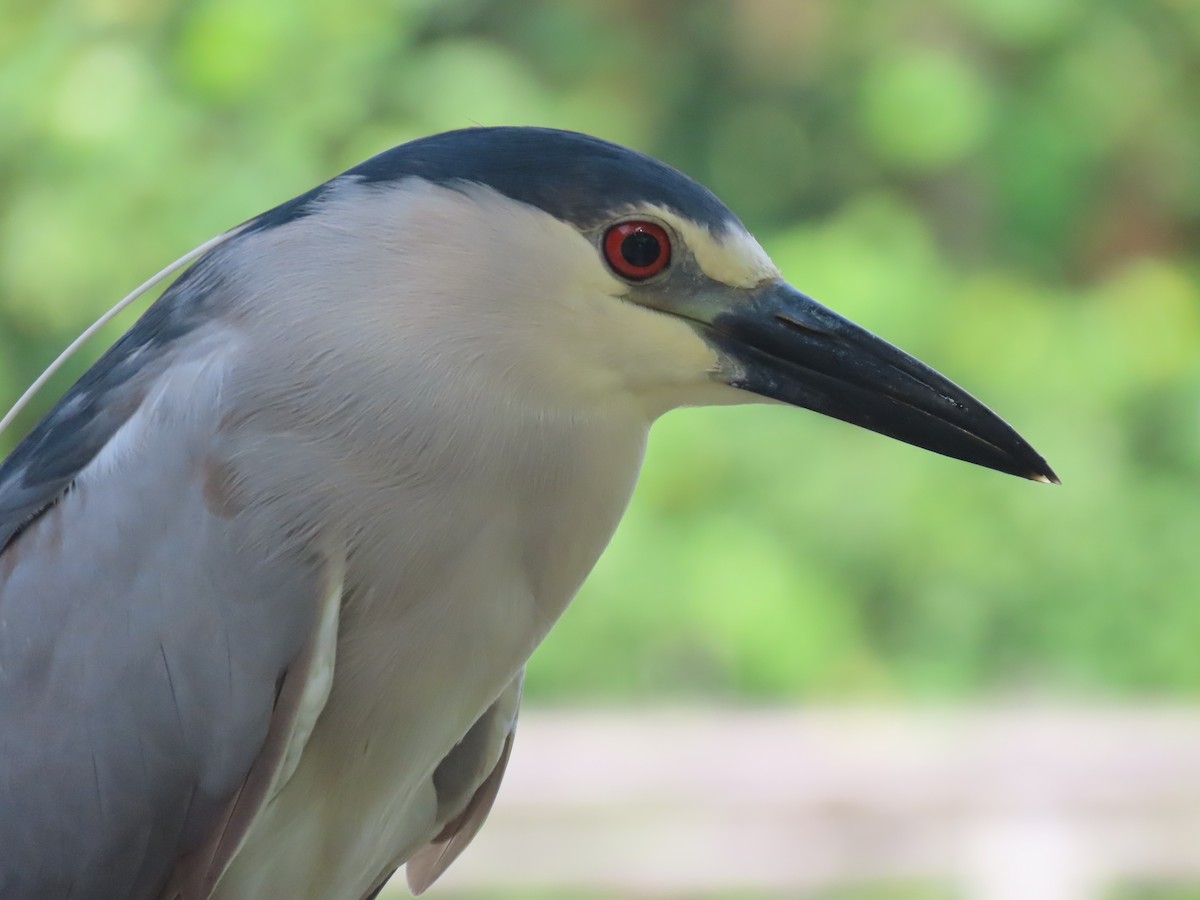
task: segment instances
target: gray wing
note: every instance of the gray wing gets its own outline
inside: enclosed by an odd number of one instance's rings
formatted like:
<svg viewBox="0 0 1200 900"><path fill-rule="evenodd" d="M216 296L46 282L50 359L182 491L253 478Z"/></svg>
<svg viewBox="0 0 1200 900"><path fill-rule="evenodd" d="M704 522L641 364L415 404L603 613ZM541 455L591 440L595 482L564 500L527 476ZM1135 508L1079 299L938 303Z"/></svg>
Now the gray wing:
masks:
<svg viewBox="0 0 1200 900"><path fill-rule="evenodd" d="M159 895L182 857L211 850L214 829L225 830L269 734L279 730L276 702L286 691L288 664L303 656L325 576L323 559L254 514L240 514L235 494L236 478L220 434L220 381L230 346L228 335L181 327L181 317L159 307L117 345L0 468L0 897L150 899Z"/></svg>
<svg viewBox="0 0 1200 900"><path fill-rule="evenodd" d="M154 380L177 357L180 338L195 335L216 317L216 310L225 294L211 257L204 258L183 274L126 334L120 338L76 384L0 466L0 550L45 509L57 502L74 480L138 408Z"/></svg>
<svg viewBox="0 0 1200 900"><path fill-rule="evenodd" d="M420 895L439 878L470 843L483 825L496 799L512 748L523 682L523 670L434 770L433 778L438 807L436 836L408 859L406 869L408 885L414 894Z"/></svg>

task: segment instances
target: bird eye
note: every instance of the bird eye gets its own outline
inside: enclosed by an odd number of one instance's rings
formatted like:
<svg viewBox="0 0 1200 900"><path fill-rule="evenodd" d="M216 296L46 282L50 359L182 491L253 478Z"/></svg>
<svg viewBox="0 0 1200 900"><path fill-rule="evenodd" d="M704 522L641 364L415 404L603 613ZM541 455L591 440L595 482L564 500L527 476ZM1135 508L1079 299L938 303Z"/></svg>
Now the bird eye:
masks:
<svg viewBox="0 0 1200 900"><path fill-rule="evenodd" d="M619 275L628 280L635 281L645 280L662 271L670 263L671 253L670 239L665 229L656 223L644 221L628 221L612 226L605 235L603 243L604 255L611 268Z"/></svg>

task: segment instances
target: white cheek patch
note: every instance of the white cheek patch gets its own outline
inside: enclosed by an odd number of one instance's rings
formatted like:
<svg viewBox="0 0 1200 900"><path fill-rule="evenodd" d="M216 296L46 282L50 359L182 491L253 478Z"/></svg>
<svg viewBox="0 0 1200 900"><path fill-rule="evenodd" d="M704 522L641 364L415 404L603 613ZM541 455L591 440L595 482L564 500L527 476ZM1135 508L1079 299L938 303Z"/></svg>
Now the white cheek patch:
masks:
<svg viewBox="0 0 1200 900"><path fill-rule="evenodd" d="M754 237L732 222L722 234L714 235L706 228L663 209L654 209L655 214L665 220L677 231L691 251L703 272L713 280L738 288L751 288L767 281L781 277L781 273Z"/></svg>

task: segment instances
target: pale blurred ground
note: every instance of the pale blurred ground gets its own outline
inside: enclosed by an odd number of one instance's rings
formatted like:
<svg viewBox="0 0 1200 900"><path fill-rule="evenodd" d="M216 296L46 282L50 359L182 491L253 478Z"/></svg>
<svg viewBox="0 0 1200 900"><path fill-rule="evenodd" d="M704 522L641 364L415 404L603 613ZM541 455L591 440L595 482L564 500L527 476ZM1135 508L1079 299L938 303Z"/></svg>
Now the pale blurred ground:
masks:
<svg viewBox="0 0 1200 900"><path fill-rule="evenodd" d="M862 710L661 710L569 713L534 710L524 715L506 779L489 824L429 896L450 898L734 898L835 897L990 900L1200 897L1200 712L1189 709L1013 707L964 711ZM398 877L384 897L407 896Z"/></svg>

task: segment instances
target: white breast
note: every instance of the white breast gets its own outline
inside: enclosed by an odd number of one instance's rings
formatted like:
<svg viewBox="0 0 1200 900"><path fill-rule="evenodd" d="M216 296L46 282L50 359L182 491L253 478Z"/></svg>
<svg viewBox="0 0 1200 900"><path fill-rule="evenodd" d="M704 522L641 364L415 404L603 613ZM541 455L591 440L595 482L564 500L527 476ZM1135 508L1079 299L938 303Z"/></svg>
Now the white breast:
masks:
<svg viewBox="0 0 1200 900"><path fill-rule="evenodd" d="M430 504L418 484L391 488L388 520L375 523L372 535L352 552L338 641L336 671L331 695L292 777L259 817L217 891L217 899L281 896L319 900L361 900L380 871L427 842L436 830L432 770L516 674L567 604L609 540L629 498L641 460L647 423L633 416L613 415L585 423L572 421L534 431L513 428L511 437L531 446L495 455L496 464L460 473L460 480Z"/></svg>

